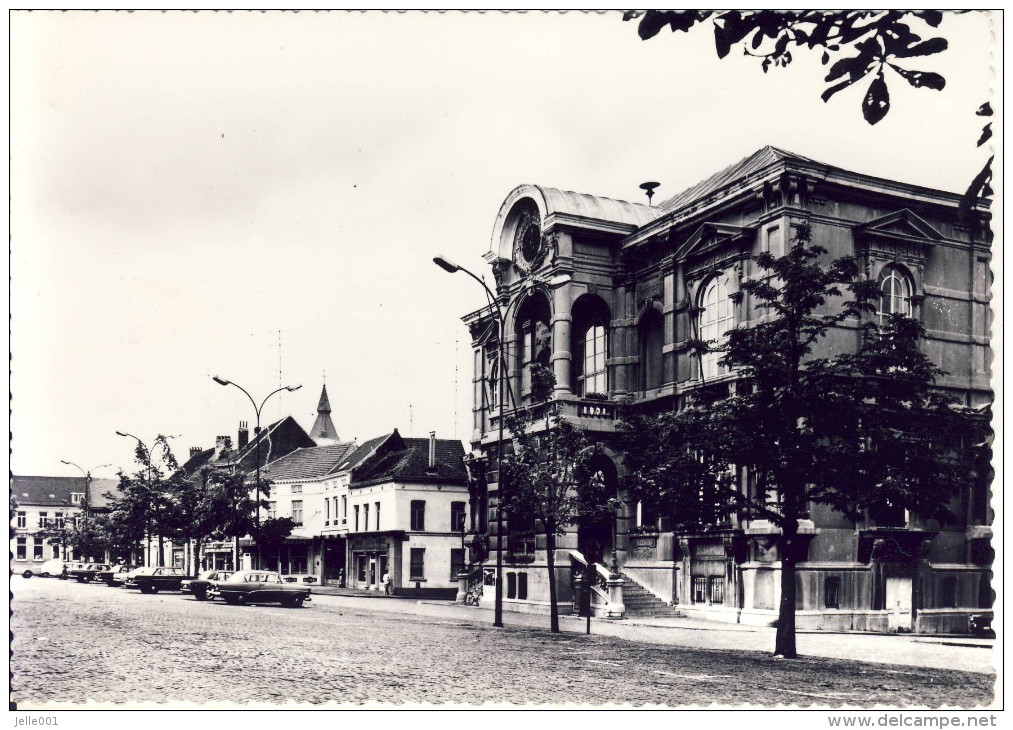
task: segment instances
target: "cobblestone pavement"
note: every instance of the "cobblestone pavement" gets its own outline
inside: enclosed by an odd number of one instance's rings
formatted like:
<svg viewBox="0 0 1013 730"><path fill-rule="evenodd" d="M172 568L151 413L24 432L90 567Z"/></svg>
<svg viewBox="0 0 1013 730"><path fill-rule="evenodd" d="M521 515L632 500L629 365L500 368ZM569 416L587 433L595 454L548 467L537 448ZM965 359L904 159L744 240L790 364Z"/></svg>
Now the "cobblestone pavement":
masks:
<svg viewBox="0 0 1013 730"><path fill-rule="evenodd" d="M518 625L497 629L488 626L484 611L477 619L460 611L449 617L442 606L416 605L420 612L373 610L378 603L409 604L321 596L300 610L272 606L228 606L218 601L203 603L177 593L146 595L123 589L35 578L28 581L13 577L11 695L20 709L61 702L284 702L495 703L720 705L883 706L979 706L992 704L994 678L986 674L819 658L779 661L762 652L679 647L600 635L560 634Z"/></svg>

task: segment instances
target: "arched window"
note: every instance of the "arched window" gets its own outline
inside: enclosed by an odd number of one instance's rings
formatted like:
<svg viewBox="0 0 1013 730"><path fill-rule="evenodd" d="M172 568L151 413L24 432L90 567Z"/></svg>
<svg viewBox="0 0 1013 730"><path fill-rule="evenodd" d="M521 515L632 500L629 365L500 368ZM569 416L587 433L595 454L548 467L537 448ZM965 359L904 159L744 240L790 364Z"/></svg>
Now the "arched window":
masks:
<svg viewBox="0 0 1013 730"><path fill-rule="evenodd" d="M912 316L912 289L910 280L901 269L891 266L884 270L880 282L880 296L877 311L877 317L880 325L884 324L889 315L898 314L908 317Z"/></svg>
<svg viewBox="0 0 1013 730"><path fill-rule="evenodd" d="M516 321L519 343L519 365L521 369L521 392L528 393L532 386L531 370L534 365L549 367L553 345L550 324L551 313L548 301L542 296L537 294L531 296L520 306Z"/></svg>
<svg viewBox="0 0 1013 730"><path fill-rule="evenodd" d="M701 307L698 320L699 328L699 339L710 342L712 347L721 347L724 335L732 328L733 318L733 307L726 286L715 277L706 286L700 301ZM728 369L721 365L717 362L724 356L722 352L711 351L702 356L702 374L704 379L715 377Z"/></svg>
<svg viewBox="0 0 1013 730"><path fill-rule="evenodd" d="M499 372L499 360L500 354L497 342L490 342L485 347L485 370L483 380L483 385L485 392L486 402L489 409L494 409L498 406L499 386L498 374Z"/></svg>
<svg viewBox="0 0 1013 730"><path fill-rule="evenodd" d="M607 396L609 387L607 367L608 347L608 330L610 318L609 308L603 300L595 296L587 295L580 298L576 301L571 311L573 326L572 361L572 386L575 393L582 396L593 394Z"/></svg>
<svg viewBox="0 0 1013 730"><path fill-rule="evenodd" d="M641 390L646 392L661 387L664 380L663 367L664 323L662 315L656 309L650 308L641 319L639 327L640 353L640 370Z"/></svg>
<svg viewBox="0 0 1013 730"><path fill-rule="evenodd" d="M585 330L583 338L583 357L580 394L585 396L589 394L607 394L606 345L605 327L601 324L593 324Z"/></svg>

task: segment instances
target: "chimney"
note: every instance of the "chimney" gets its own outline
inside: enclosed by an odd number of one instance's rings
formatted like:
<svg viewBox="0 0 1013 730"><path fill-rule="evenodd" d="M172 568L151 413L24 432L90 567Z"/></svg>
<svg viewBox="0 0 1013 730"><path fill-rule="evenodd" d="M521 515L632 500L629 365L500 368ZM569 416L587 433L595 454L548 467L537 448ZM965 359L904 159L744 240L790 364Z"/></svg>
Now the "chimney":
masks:
<svg viewBox="0 0 1013 730"><path fill-rule="evenodd" d="M429 468L433 470L436 466L436 431L430 431L429 440Z"/></svg>
<svg viewBox="0 0 1013 730"><path fill-rule="evenodd" d="M231 449L231 438L226 435L220 435L216 437L215 452L215 457L217 457L224 451Z"/></svg>
<svg viewBox="0 0 1013 730"><path fill-rule="evenodd" d="M237 441L239 451L246 447L249 442L249 435L248 422L242 421L239 423L238 436Z"/></svg>
<svg viewBox="0 0 1013 730"><path fill-rule="evenodd" d="M191 446L189 452L190 458L192 458L203 451L202 447L198 446Z"/></svg>

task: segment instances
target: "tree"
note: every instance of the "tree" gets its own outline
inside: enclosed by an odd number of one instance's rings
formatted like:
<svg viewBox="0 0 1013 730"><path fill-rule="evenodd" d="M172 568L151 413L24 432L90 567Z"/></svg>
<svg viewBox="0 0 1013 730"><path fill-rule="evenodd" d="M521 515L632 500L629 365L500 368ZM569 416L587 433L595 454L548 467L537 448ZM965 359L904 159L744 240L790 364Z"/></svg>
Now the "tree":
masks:
<svg viewBox="0 0 1013 730"><path fill-rule="evenodd" d="M899 77L915 88L942 90L947 81L938 73L915 70L907 66L913 61L945 51L948 47L947 39L937 36L923 39L919 33L933 33L945 17L943 12L935 10L912 11L818 10L790 11L709 11L650 10L626 12L623 21L638 19L638 32L642 40L654 39L666 26L673 31L688 31L695 26L710 20L713 26L717 56L725 59L734 47L741 47L744 54L758 59L764 74L772 67L786 67L794 60L793 51L819 51L821 64L830 67L824 81L829 84L820 96L826 103L837 93L857 83L870 79L861 103L862 116L871 126L883 119L891 109L888 81ZM991 196L991 165L994 158L990 157L965 193L965 198L971 202L980 195ZM991 126L987 123L977 143L979 147L991 137ZM991 106L985 103L975 112L980 116L992 116Z"/></svg>
<svg viewBox="0 0 1013 730"><path fill-rule="evenodd" d="M279 518L269 518L262 521L254 530L253 537L262 556L268 553L279 554L285 541L290 535L296 524L290 517L281 517ZM280 556L279 558L279 571L280 569Z"/></svg>
<svg viewBox="0 0 1013 730"><path fill-rule="evenodd" d="M197 577L200 567L197 557L200 553L202 544L219 528L221 520L220 515L224 513L226 505L222 504L223 491L215 488L216 480L216 471L206 466L192 474L178 472L169 480L168 487L169 508L167 513L171 520L169 533L174 541L194 542L193 574Z"/></svg>
<svg viewBox="0 0 1013 730"><path fill-rule="evenodd" d="M216 539L233 539L235 543L236 561L234 568L238 570L239 546L239 539L245 535L252 535L256 530L257 503L251 492L245 473L230 473L214 469L210 475L211 493L209 498L217 516L212 535Z"/></svg>
<svg viewBox="0 0 1013 730"><path fill-rule="evenodd" d="M67 520L62 530L53 530L49 536L51 542L64 545L65 550L74 551L86 560L94 558L101 559L111 546L106 521L100 517L89 518L85 515L81 515L79 519Z"/></svg>
<svg viewBox="0 0 1013 730"><path fill-rule="evenodd" d="M554 378L550 370L542 366L534 366L532 372L532 400L534 404L530 410L518 410L508 416L507 425L512 441L512 453L504 456L502 466L509 486L501 496L501 508L510 521L534 525L545 536L545 541L550 600L550 631L558 633L559 627L555 570L556 538L565 533L566 528L610 510L614 505L605 492L604 483L591 477L588 466L592 452L584 435L572 424L559 416L547 400L553 389Z"/></svg>
<svg viewBox="0 0 1013 730"><path fill-rule="evenodd" d="M168 436L157 435L150 450L138 439L134 457L139 469L132 475L121 473L116 493L106 495L110 501L110 514L108 524L109 540L118 555L132 557L153 532L157 534L159 543L158 564L164 564L164 535L172 532L173 521L167 476L175 471L178 465L168 443ZM161 446L160 457L157 461L151 452Z"/></svg>
<svg viewBox="0 0 1013 730"><path fill-rule="evenodd" d="M721 361L740 376L730 390L726 384L702 386L679 413L656 418L628 417L623 426L627 472L624 485L637 497L654 499L679 521L711 524L734 512L746 518L766 519L779 530L778 545L781 562L781 594L774 654L795 658L795 566L806 550L799 538L799 524L812 504L826 504L856 519L866 510L908 508L927 518L950 520L949 503L969 486L968 449L975 439L975 425L968 415L932 389L939 371L917 347L922 331L919 322L899 316L861 326L861 346L853 353L828 353L825 340L831 329L868 319L879 287L858 277L859 267L851 256L825 262L826 249L812 244L810 226L799 223L790 251L778 258L764 252L753 259L765 275L742 284L757 307L773 316L765 321L728 332L724 343L691 342L697 352L724 351ZM738 477L743 468L748 475L745 486Z"/></svg>

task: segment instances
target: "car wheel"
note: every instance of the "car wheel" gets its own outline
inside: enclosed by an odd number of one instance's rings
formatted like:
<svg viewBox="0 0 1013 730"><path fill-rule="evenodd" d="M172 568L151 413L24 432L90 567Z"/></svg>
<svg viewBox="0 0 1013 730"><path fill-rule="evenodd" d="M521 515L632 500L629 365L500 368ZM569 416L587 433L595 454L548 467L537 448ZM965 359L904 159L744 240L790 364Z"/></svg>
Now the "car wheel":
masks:
<svg viewBox="0 0 1013 730"><path fill-rule="evenodd" d="M28 579L32 577L34 573L30 570L24 570L22 574L22 578Z"/></svg>
<svg viewBox="0 0 1013 730"><path fill-rule="evenodd" d="M223 596L226 603L230 605L237 605L238 601L237 597L227 594Z"/></svg>
<svg viewBox="0 0 1013 730"><path fill-rule="evenodd" d="M194 593L196 600L200 601L204 601L208 600L208 596L206 590L195 590Z"/></svg>
<svg viewBox="0 0 1013 730"><path fill-rule="evenodd" d="M159 591L159 587L155 585L151 585L153 586L150 586L150 592L152 593L156 593Z"/></svg>
<svg viewBox="0 0 1013 730"><path fill-rule="evenodd" d="M140 589L141 593L149 594L153 592L153 586L146 584L141 584Z"/></svg>
<svg viewBox="0 0 1013 730"><path fill-rule="evenodd" d="M304 599L302 596L294 595L296 596L287 597L285 605L291 608L298 608L303 605Z"/></svg>

